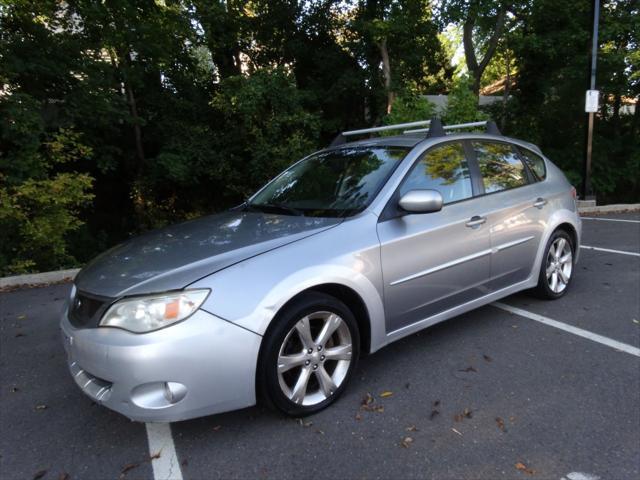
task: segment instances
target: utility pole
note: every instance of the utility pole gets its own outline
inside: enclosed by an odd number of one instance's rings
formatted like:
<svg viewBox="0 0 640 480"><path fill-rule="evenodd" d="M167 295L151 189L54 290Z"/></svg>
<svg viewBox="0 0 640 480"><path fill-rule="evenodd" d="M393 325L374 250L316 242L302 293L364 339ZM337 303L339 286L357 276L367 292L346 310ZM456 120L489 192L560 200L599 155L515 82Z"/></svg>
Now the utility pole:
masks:
<svg viewBox="0 0 640 480"><path fill-rule="evenodd" d="M590 88L586 93L585 106L585 110L588 114L587 134L584 165L583 169L582 200L593 199L591 184L591 176L592 154L594 119L595 114L598 110L598 98L599 92L595 89L596 75L596 67L598 47L598 33L600 1L594 0L593 11L593 21L592 44L590 71Z"/></svg>

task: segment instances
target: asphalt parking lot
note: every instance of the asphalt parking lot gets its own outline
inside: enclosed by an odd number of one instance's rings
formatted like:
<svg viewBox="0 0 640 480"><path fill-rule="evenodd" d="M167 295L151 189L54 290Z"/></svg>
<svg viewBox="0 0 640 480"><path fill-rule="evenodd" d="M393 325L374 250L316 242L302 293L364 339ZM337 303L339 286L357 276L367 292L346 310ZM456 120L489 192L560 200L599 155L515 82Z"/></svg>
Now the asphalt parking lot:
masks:
<svg viewBox="0 0 640 480"><path fill-rule="evenodd" d="M290 419L260 407L183 422L157 428L133 422L91 402L77 388L68 374L58 330L58 314L70 286L66 284L0 293L0 477L4 479L126 479L171 477L189 479L216 478L420 478L467 479L530 478L579 480L640 478L640 269L640 214L609 214L584 221L583 245L606 250L582 249L570 292L556 302L543 302L523 293L505 299L500 303L527 313L523 315L491 305L461 316L397 342L361 360L356 377L341 400L327 410L303 420ZM562 328L539 322L540 316L561 323ZM364 409L362 403L369 393L375 400Z"/></svg>

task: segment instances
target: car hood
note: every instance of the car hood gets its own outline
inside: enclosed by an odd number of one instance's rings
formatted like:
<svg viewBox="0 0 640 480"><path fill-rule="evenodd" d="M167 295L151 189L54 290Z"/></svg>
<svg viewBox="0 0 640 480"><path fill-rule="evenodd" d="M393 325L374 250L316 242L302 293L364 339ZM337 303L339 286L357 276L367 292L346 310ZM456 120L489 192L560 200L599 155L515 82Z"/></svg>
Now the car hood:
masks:
<svg viewBox="0 0 640 480"><path fill-rule="evenodd" d="M183 288L196 280L251 257L309 236L338 224L342 219L293 216L241 211L229 211L224 213L212 215L174 225L136 237L114 247L95 258L77 275L75 282L77 289L90 294L108 297L152 293Z"/></svg>

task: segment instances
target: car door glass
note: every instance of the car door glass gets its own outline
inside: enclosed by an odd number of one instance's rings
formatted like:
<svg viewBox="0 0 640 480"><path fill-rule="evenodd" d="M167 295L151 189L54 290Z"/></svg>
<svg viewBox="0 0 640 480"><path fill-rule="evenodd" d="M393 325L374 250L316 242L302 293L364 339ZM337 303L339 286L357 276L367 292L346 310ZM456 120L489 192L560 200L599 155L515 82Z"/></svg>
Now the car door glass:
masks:
<svg viewBox="0 0 640 480"><path fill-rule="evenodd" d="M491 193L518 187L528 183L524 165L510 145L501 143L485 142L478 142L474 141L472 143L478 163L484 186L485 193Z"/></svg>
<svg viewBox="0 0 640 480"><path fill-rule="evenodd" d="M530 151L525 149L520 149L525 162L533 174L537 181L544 180L546 177L546 168L544 160L538 155Z"/></svg>
<svg viewBox="0 0 640 480"><path fill-rule="evenodd" d="M430 150L414 165L400 188L400 196L411 190L420 189L430 189L440 191L445 204L472 197L471 178L463 146L459 143L449 143Z"/></svg>

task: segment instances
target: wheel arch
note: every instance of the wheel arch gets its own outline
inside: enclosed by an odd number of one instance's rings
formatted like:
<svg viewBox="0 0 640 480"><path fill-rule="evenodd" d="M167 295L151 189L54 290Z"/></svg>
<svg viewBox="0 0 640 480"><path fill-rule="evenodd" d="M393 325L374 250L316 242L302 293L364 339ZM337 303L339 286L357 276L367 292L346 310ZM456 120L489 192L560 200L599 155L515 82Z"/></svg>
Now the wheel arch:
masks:
<svg viewBox="0 0 640 480"><path fill-rule="evenodd" d="M354 290L350 287L339 283L322 283L304 289L298 292L283 304L274 315L274 320L284 310L303 296L308 293L313 292L323 293L331 296L339 300L347 306L353 314L357 322L360 336L360 349L361 355L369 354L371 346L371 319L369 311L363 298ZM265 333L265 338L273 324L273 320Z"/></svg>
<svg viewBox="0 0 640 480"><path fill-rule="evenodd" d="M578 241L578 234L576 228L571 223L567 222L563 222L556 226L553 231L562 230L566 232L570 237L575 251L579 248Z"/></svg>

